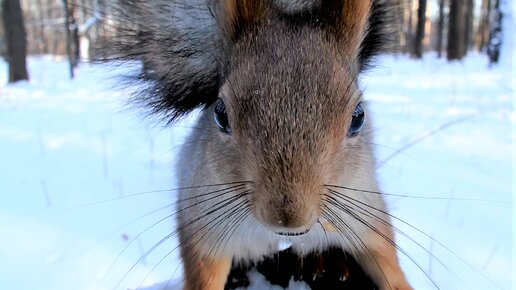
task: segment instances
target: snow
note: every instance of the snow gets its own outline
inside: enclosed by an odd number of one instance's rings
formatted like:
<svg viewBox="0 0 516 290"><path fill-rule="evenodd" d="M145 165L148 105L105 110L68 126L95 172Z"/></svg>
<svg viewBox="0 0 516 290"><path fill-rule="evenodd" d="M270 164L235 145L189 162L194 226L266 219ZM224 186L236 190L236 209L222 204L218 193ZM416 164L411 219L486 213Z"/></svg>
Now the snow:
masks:
<svg viewBox="0 0 516 290"><path fill-rule="evenodd" d="M189 127L188 122L164 128L143 117L141 112L123 105L130 90L116 87L117 77L130 69L124 66L114 67L82 64L77 73L77 80L67 80L67 63L49 57L29 58L31 81L8 85L0 83L0 216L0 279L3 289L63 290L68 289L124 289L149 286L160 282L172 289L177 288L181 275L175 238L165 241L148 256L139 258L175 226L173 218L165 219L154 227L147 228L169 214L174 192L155 191L174 188L174 157ZM441 289L497 289L490 279L503 289L510 289L513 278L512 265L513 241L512 204L512 146L516 116L513 110L513 71L509 62L489 69L486 57L474 54L461 62L448 64L429 53L422 62L400 57L381 58L378 67L362 80L373 116L367 120L374 122L378 160L381 165L378 173L383 192L420 198L393 196L387 197L393 215L421 230L424 234L396 219L394 224L411 238L398 234L399 245L410 257L400 253L403 267L415 289L437 289L419 268L423 269ZM273 289L258 273L251 277L254 289ZM0 82L6 81L6 63L0 62ZM414 144L400 153L392 154L408 144ZM416 243L432 252L432 257ZM291 289L303 289L298 285L291 285Z"/></svg>
<svg viewBox="0 0 516 290"><path fill-rule="evenodd" d="M390 205L395 215L424 231L425 236L398 221L396 225L426 248L431 249L435 258L430 258L420 246L399 234L399 243L422 267L442 289L497 289L491 283L471 267L488 276L504 289L509 289L511 281L511 260L512 246L510 234L511 228L511 181L512 175L511 150L512 140L511 127L515 117L512 110L511 67L499 67L487 71L485 61L480 55L471 56L463 62L448 64L427 54L423 63L405 61L391 58L382 63L382 68L369 79L368 95L379 131L377 140L379 155L390 157L393 151L425 136L446 124L452 124L441 130L392 158L378 170L384 191L398 194L416 196L450 197L456 199L470 198L488 201L434 200L390 197ZM433 289L430 282L407 258L401 255L410 272L415 289ZM383 96L395 92L403 98L397 101ZM453 255L435 241L431 241L430 236L452 250ZM440 265L439 258L450 270Z"/></svg>

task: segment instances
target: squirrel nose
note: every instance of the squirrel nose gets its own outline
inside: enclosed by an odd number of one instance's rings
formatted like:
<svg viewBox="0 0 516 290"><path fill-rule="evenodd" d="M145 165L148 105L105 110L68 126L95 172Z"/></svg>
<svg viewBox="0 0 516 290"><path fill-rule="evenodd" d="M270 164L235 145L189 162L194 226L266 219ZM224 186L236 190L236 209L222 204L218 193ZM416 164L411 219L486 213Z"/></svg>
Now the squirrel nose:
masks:
<svg viewBox="0 0 516 290"><path fill-rule="evenodd" d="M286 196L283 196L270 203L260 209L259 215L261 220L276 233L288 235L296 235L306 233L308 228L312 225L313 215L310 208L305 207Z"/></svg>

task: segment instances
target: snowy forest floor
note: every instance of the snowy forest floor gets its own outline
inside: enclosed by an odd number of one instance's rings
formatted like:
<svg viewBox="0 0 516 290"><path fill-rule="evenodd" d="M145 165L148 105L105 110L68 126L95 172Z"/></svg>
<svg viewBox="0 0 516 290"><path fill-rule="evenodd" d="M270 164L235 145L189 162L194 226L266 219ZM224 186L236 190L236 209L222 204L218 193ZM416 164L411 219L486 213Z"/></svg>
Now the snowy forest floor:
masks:
<svg viewBox="0 0 516 290"><path fill-rule="evenodd" d="M168 214L167 208L146 214L173 202L173 193L130 194L174 188L174 160L177 149L188 132L188 120L172 127L162 127L152 120L145 119L140 111L123 106L129 92L113 85L127 68L81 64L75 80L67 80L67 63L47 57L29 59L31 81L12 85L0 84L0 288L13 290L118 289L134 288L172 279L172 284L181 279L177 250L168 255L178 242L173 238L143 258L139 258L173 227L173 220L167 220L148 230L146 228ZM516 117L512 109L514 78L509 64L489 69L485 57L473 54L461 62L449 63L427 54L422 62L402 57L386 57L381 59L378 67L364 78L365 98L372 110L376 137L375 143L379 162L378 174L383 192L416 197L437 197L445 199L387 197L392 213L425 233L420 232L398 220L393 221L411 239L398 234L399 244L410 257L400 253L403 267L415 289L438 289L426 275L441 289L510 289L513 277L512 160L511 148ZM6 80L6 64L0 61L0 80ZM254 289L267 289L266 283L254 281Z"/></svg>

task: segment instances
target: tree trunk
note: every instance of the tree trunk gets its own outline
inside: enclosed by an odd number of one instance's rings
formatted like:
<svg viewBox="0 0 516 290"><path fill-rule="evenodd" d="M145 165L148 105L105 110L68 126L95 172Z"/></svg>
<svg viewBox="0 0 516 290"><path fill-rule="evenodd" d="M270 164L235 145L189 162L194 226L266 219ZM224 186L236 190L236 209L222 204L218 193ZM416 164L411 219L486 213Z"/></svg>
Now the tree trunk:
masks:
<svg viewBox="0 0 516 290"><path fill-rule="evenodd" d="M39 35L41 43L40 42L41 48L41 52L44 54L48 54L49 52L48 44L46 36L46 27L44 15L44 7L46 7L46 9L49 9L49 5L44 5L41 0L36 1L38 8L38 20L40 27L40 33Z"/></svg>
<svg viewBox="0 0 516 290"><path fill-rule="evenodd" d="M71 0L70 19L73 47L73 62L72 64L74 68L78 68L77 67L80 60L80 44L79 29L79 25L76 16L77 9L76 8L77 6L74 0Z"/></svg>
<svg viewBox="0 0 516 290"><path fill-rule="evenodd" d="M444 8L445 0L439 0L439 12L437 28L437 39L436 50L438 54L438 57L441 58L442 56L443 44L444 24Z"/></svg>
<svg viewBox="0 0 516 290"><path fill-rule="evenodd" d="M458 60L462 59L464 50L464 25L463 0L450 0L449 21L448 41L447 46L447 60Z"/></svg>
<svg viewBox="0 0 516 290"><path fill-rule="evenodd" d="M65 21L66 43L66 47L67 53L69 60L69 68L70 76L73 80L74 76L74 63L73 59L72 38L72 34L70 24L70 12L68 2L68 0L63 0L64 9L65 17Z"/></svg>
<svg viewBox="0 0 516 290"><path fill-rule="evenodd" d="M423 50L423 40L425 36L426 13L427 0L419 0L418 8L417 13L417 23L416 32L414 40L414 46L413 57L418 58L422 58Z"/></svg>
<svg viewBox="0 0 516 290"><path fill-rule="evenodd" d="M465 23L464 36L464 40L463 55L466 55L469 50L470 50L472 45L473 23L473 18L474 0L466 0L464 11L465 15Z"/></svg>
<svg viewBox="0 0 516 290"><path fill-rule="evenodd" d="M415 0L409 0L408 3L409 1L408 14L409 12L407 27L406 31L405 44L404 52L412 54L413 52L413 41L414 37L413 32L413 1Z"/></svg>
<svg viewBox="0 0 516 290"><path fill-rule="evenodd" d="M482 0L481 12L480 17L479 24L477 29L476 38L477 49L482 52L484 52L486 48L488 42L489 36L489 20L491 1L489 0Z"/></svg>
<svg viewBox="0 0 516 290"><path fill-rule="evenodd" d="M5 33L5 38L7 45L7 59L9 66L9 84L20 80L28 80L28 74L26 66L26 55L27 51L26 34L21 6L19 0L3 0L2 5L2 10Z"/></svg>
<svg viewBox="0 0 516 290"><path fill-rule="evenodd" d="M57 37L53 31L54 27L51 25L49 25L48 41L49 45L49 49L48 49L50 54L55 55L57 54ZM54 19L54 2L51 0L47 0L47 11L46 15L47 19Z"/></svg>
<svg viewBox="0 0 516 290"><path fill-rule="evenodd" d="M494 0L494 5L491 10L491 14L490 21L491 19L490 28L490 34L488 47L487 51L491 64L498 63L503 39L502 38L502 23L503 15L500 8L500 4L501 0Z"/></svg>

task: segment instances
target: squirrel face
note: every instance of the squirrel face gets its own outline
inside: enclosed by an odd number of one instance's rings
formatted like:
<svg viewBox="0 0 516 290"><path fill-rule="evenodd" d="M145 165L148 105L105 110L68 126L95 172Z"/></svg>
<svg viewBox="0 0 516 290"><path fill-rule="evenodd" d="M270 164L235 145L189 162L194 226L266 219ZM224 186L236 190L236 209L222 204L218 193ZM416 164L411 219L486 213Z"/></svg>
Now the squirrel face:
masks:
<svg viewBox="0 0 516 290"><path fill-rule="evenodd" d="M254 214L259 221L277 233L293 234L305 232L318 220L325 184L334 184L344 175L354 175L353 164L357 165L360 154L356 134L348 134L353 118L353 114L360 100L360 92L357 85L357 58L343 53L336 37L316 27L297 27L278 20L265 23L253 32L241 38L234 48L227 79L221 90L219 102L224 105L230 130L225 137L230 147L244 162L239 164L244 175L251 181L250 187Z"/></svg>

